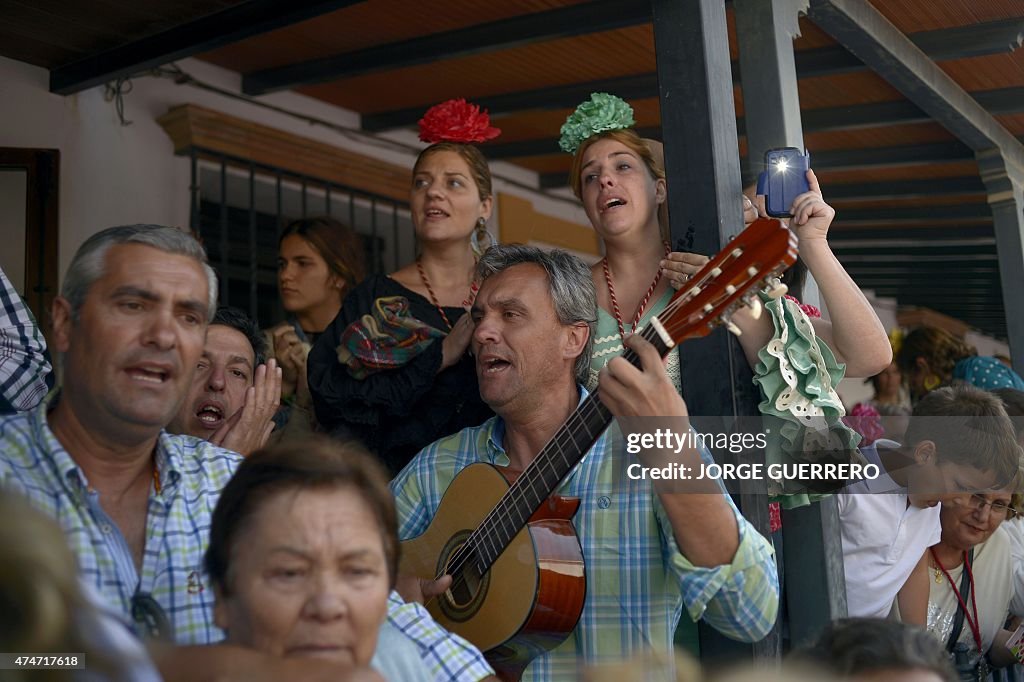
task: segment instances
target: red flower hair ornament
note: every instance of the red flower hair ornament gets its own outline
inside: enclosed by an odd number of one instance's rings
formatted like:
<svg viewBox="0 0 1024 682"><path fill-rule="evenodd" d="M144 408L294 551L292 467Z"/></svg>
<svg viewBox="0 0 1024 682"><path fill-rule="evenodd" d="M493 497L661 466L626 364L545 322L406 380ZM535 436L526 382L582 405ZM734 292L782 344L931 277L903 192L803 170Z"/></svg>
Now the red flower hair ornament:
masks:
<svg viewBox="0 0 1024 682"><path fill-rule="evenodd" d="M479 106L468 103L465 99L460 98L446 101L431 107L419 121L419 139L429 144L441 142L472 143L484 142L495 138L501 133L500 129L491 126L489 116L486 110L482 111Z"/></svg>

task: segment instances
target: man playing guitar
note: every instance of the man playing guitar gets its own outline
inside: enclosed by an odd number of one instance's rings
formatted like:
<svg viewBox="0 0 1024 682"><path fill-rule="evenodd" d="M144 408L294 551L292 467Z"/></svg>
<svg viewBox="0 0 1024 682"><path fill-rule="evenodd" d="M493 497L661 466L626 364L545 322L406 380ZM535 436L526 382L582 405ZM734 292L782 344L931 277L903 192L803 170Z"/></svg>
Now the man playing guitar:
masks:
<svg viewBox="0 0 1024 682"><path fill-rule="evenodd" d="M575 679L579 664L621 659L645 649L669 650L683 607L693 620L701 619L727 636L744 642L762 639L776 622L779 586L772 550L768 542L745 520L719 485L705 494L653 488L651 481L621 475L637 456L627 454L622 434L614 427L606 431L559 485L555 495L579 498L579 508L572 517L588 575L578 623L566 639L550 651L542 652L523 672L527 679ZM498 415L480 426L469 428L427 446L392 482L399 515L399 536L404 540L423 534L434 518L446 490L462 469L479 461L506 468L507 479L527 468L587 396L579 381L588 368L597 301L587 265L567 253L514 245L491 247L479 262L480 290L472 311L475 328L471 344L482 398ZM602 372L598 391L601 402L617 417L671 417L681 430L687 429L687 406L667 377L657 349L635 333L626 344L640 357L641 370L622 358L613 359ZM691 449L671 456L695 470L712 459L707 450ZM428 598L446 594L452 578L426 582L420 574L419 586ZM510 585L490 586L491 592L508 592L507 600L530 599Z"/></svg>

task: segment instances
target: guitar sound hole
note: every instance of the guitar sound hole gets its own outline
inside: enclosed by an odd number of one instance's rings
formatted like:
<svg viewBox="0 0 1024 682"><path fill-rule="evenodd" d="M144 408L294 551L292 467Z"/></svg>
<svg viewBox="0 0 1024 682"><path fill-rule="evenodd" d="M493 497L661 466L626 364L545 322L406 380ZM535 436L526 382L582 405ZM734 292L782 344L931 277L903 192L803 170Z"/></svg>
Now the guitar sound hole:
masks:
<svg viewBox="0 0 1024 682"><path fill-rule="evenodd" d="M445 616L453 621L462 622L472 618L484 602L484 598L488 590L490 579L490 572L481 573L478 568L477 558L474 552L464 550L464 544L471 531L465 531L452 536L442 552L440 565L444 566L443 572L453 575L453 584L438 603Z"/></svg>
<svg viewBox="0 0 1024 682"><path fill-rule="evenodd" d="M476 569L475 561L470 561L466 567L453 576L453 584L450 590L451 599L456 608L465 608L470 605L474 598L479 593L482 581L482 577Z"/></svg>

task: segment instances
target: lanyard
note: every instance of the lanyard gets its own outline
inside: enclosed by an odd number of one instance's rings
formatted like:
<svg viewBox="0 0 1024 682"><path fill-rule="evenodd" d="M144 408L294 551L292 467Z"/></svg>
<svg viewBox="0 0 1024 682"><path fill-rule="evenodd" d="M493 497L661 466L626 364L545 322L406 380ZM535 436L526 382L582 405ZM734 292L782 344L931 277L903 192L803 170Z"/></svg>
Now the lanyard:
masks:
<svg viewBox="0 0 1024 682"><path fill-rule="evenodd" d="M973 614L969 613L965 601L951 576L936 555L934 548L930 548L931 556L948 581L968 624L970 628L979 653L984 654L980 631L980 621L978 615L976 603L976 593L972 567L967 552L963 552L964 567L969 579L969 592Z"/></svg>

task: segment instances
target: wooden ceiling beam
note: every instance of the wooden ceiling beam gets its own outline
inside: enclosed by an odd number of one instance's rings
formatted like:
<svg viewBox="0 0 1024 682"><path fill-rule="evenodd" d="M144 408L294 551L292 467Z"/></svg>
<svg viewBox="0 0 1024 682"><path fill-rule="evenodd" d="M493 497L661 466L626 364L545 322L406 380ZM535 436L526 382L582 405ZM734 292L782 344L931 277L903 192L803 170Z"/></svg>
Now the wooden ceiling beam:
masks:
<svg viewBox="0 0 1024 682"><path fill-rule="evenodd" d="M812 167L819 170L851 170L905 166L974 160L974 154L963 143L953 141L948 142L877 148L861 148L823 151L812 154ZM565 187L567 183L567 172L540 173L539 185L543 190ZM525 144L518 142L502 144L501 159L528 155L516 153L514 145ZM536 155L540 149L550 149L554 141L549 140L542 142L526 141L537 146L530 148ZM661 133L655 129L641 129L643 136L659 138ZM482 147L485 154L490 160L495 158L487 147Z"/></svg>
<svg viewBox="0 0 1024 682"><path fill-rule="evenodd" d="M1024 41L1024 20L1021 17L911 34L909 38L934 61L954 60L1013 51L1020 47Z"/></svg>
<svg viewBox="0 0 1024 682"><path fill-rule="evenodd" d="M587 3L540 12L527 14L469 27L427 35L407 40L254 72L243 76L242 89L245 94L258 95L365 74L516 47L530 43L622 28L649 22L651 15L650 1L646 0L594 0Z"/></svg>
<svg viewBox="0 0 1024 682"><path fill-rule="evenodd" d="M522 91L475 99L493 115L507 114L525 110L569 108L586 99L591 92L610 92L629 100L657 97L657 73L650 72L622 77ZM932 60L956 59L1010 51L1021 45L1020 35L1024 29L1024 20L1013 19L953 28L918 32L908 35ZM797 75L800 79L841 74L867 70L867 66L841 45L794 52ZM421 117L426 105L363 115L362 128L370 132L375 132L414 125ZM1002 102L1020 112L1021 88L1009 88ZM739 84L739 61L732 61L733 82ZM994 114L1010 113L981 102Z"/></svg>
<svg viewBox="0 0 1024 682"><path fill-rule="evenodd" d="M359 3L364 0L291 0L284 4L276 0L248 0L206 16L189 21L153 35L105 51L90 55L52 70L50 74L50 93L69 95L116 79L125 77L203 52L209 51L259 34L275 30Z"/></svg>
<svg viewBox="0 0 1024 682"><path fill-rule="evenodd" d="M835 131L929 122L932 118L915 104L904 100L858 105L821 108L802 111L802 125L804 133ZM482 148L489 159L495 160L529 156L540 156L560 153L556 137L487 145ZM1024 112L1024 87L975 92L971 94L980 104L992 106L992 113L1007 114ZM660 127L646 127L638 130L643 136L661 139ZM821 156L828 158L831 152L822 152L812 156L813 165L822 167ZM742 136L745 130L745 121L740 117L737 121L738 133ZM591 89L584 95L581 88L577 103L586 99ZM600 87L595 89L622 95L614 89ZM977 180L978 191L984 191L983 185ZM925 161L935 161L933 157Z"/></svg>
<svg viewBox="0 0 1024 682"><path fill-rule="evenodd" d="M539 138L512 142L481 145L480 149L489 160L500 160L533 156L544 156L564 154L558 146L558 138ZM659 125L655 127L639 127L634 129L642 136L661 140L661 129ZM562 185L566 184L563 177Z"/></svg>
<svg viewBox="0 0 1024 682"><path fill-rule="evenodd" d="M933 118L959 138L974 152L998 148L1008 164L1024 172L1024 146L954 80L870 4L861 0L810 0L808 15L811 20Z"/></svg>
<svg viewBox="0 0 1024 682"><path fill-rule="evenodd" d="M930 198L950 195L985 194L985 186L978 175L956 177L882 182L838 184L829 185L826 190L829 201L837 200L848 201L924 198Z"/></svg>

